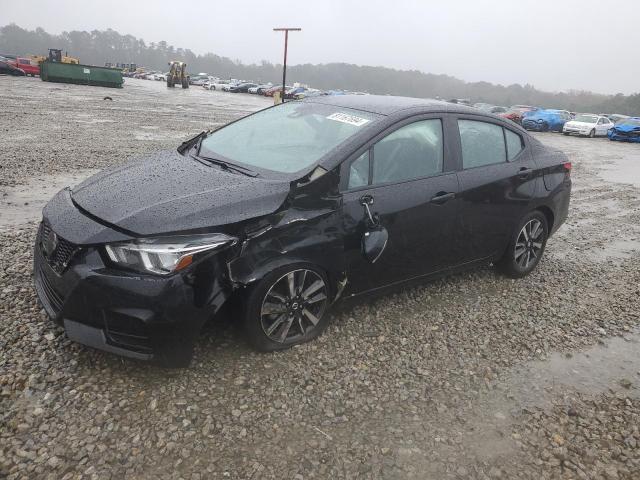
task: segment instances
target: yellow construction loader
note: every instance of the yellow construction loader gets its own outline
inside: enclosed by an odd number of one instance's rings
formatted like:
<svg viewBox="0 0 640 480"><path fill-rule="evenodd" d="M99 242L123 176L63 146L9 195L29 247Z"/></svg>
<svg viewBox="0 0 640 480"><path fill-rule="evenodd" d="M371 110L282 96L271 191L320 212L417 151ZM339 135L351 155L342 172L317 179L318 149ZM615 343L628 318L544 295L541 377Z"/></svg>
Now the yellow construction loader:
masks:
<svg viewBox="0 0 640 480"><path fill-rule="evenodd" d="M172 61L168 63L170 68L166 78L167 86L168 87L172 88L176 85L181 85L183 89L189 88L189 77L186 72L186 63L178 61Z"/></svg>
<svg viewBox="0 0 640 480"><path fill-rule="evenodd" d="M29 55L28 57L34 61L39 64L47 60L59 63L76 64L80 63L78 58L72 57L66 55L62 55L62 49L49 49L49 56L37 55Z"/></svg>

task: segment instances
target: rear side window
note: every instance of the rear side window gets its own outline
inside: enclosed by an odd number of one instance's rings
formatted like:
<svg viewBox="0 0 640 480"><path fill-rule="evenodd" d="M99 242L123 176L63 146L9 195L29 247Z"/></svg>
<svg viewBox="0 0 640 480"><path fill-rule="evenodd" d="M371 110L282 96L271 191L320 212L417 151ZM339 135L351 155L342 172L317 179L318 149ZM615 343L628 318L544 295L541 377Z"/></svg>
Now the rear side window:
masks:
<svg viewBox="0 0 640 480"><path fill-rule="evenodd" d="M440 119L431 119L415 122L400 128L387 136L373 146L373 165L372 184L378 184L415 179L441 173L443 169L443 139L442 124Z"/></svg>
<svg viewBox="0 0 640 480"><path fill-rule="evenodd" d="M458 120L459 130L462 150L463 168L468 169L488 165L505 162L507 157L505 143L505 137L501 126L481 121L467 120Z"/></svg>
<svg viewBox="0 0 640 480"><path fill-rule="evenodd" d="M507 150L508 160L511 161L523 150L524 146L523 141L521 136L510 130L504 128Z"/></svg>

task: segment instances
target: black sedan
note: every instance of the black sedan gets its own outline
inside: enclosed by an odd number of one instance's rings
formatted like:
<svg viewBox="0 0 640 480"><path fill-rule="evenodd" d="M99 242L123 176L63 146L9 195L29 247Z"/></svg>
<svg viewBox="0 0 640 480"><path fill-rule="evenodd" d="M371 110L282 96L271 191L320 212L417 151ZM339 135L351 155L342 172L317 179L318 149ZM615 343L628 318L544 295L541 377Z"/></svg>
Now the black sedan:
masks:
<svg viewBox="0 0 640 480"><path fill-rule="evenodd" d="M65 329L70 339L90 346L131 357L176 365L188 365L198 331L232 298L242 307L242 319L249 342L262 351L286 348L318 336L328 323L328 309L338 298L374 292L412 280L434 278L481 264L496 263L509 277L524 277L539 265L547 240L567 218L571 186L571 165L563 153L546 147L513 123L469 107L419 99L371 96L325 96L268 108L212 132L204 132L177 148L97 174L73 189L63 189L45 207L35 246L34 276L37 293L48 314Z"/></svg>
<svg viewBox="0 0 640 480"><path fill-rule="evenodd" d="M246 82L248 83L243 83L231 86L228 91L232 93L248 93L249 88L252 88L258 86L258 85L254 83L250 83Z"/></svg>

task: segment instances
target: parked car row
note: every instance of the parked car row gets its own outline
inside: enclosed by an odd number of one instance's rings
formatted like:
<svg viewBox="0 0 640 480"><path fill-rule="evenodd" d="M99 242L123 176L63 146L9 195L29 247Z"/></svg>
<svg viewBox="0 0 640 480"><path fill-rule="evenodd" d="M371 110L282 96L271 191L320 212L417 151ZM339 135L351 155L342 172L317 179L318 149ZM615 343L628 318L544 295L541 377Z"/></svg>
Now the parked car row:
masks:
<svg viewBox="0 0 640 480"><path fill-rule="evenodd" d="M130 72L124 72L123 76L132 78L141 79L161 81L166 81L167 71L166 73L154 71L134 71Z"/></svg>
<svg viewBox="0 0 640 480"><path fill-rule="evenodd" d="M607 136L611 140L640 142L640 117L631 117L619 114L605 114L577 113L559 109L549 109L521 104L513 105L509 107L484 103L471 103L470 99L454 98L447 101L454 104L472 106L483 112L494 114L520 125L527 130L542 132L557 132L565 134L590 137ZM189 78L189 84L196 86L201 86L205 89L234 93L245 93L270 97L282 91L282 85L275 85L271 83L260 83L237 79L224 80L206 73L200 73ZM299 99L324 95L367 94L362 92L351 92L339 90L320 90L297 84L285 86L285 99ZM161 81L166 79L166 73L152 71L150 72L133 72L124 75L138 78ZM0 73L4 73L2 69L2 57L0 57ZM13 62L20 62L19 58Z"/></svg>
<svg viewBox="0 0 640 480"><path fill-rule="evenodd" d="M640 142L640 117L631 117L620 114L606 114L578 113L557 109L548 109L525 105L514 105L510 107L498 106L486 103L476 103L472 106L484 112L492 113L521 125L526 130L542 132L559 132L565 135L573 135L591 137L606 136L611 140ZM449 103L462 104L471 104L467 99L451 99Z"/></svg>
<svg viewBox="0 0 640 480"><path fill-rule="evenodd" d="M204 82L202 85L206 90L215 90L233 93L245 93L273 97L278 92L282 92L282 84L264 83L254 82L237 79L233 79L226 80L215 77L209 77L209 80ZM285 86L285 99L299 99L324 95L338 95L353 94L364 95L367 93L359 92L352 92L340 90L321 90L298 84Z"/></svg>

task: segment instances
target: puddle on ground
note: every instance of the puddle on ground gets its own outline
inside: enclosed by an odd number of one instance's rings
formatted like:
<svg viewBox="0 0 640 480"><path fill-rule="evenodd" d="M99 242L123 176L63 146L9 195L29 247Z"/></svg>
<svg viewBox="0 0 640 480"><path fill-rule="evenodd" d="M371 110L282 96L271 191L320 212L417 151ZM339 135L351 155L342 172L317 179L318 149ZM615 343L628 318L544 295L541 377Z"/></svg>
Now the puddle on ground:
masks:
<svg viewBox="0 0 640 480"><path fill-rule="evenodd" d="M33 178L26 184L4 188L0 200L0 230L6 229L40 219L42 209L49 200L61 189L68 186L73 186L99 171L92 169L79 170L72 174L50 175L44 175Z"/></svg>
<svg viewBox="0 0 640 480"><path fill-rule="evenodd" d="M619 240L613 240L604 244L599 248L592 249L589 253L597 260L606 260L615 259L619 260L629 258L636 256L640 256L640 240L632 239L621 239Z"/></svg>
<svg viewBox="0 0 640 480"><path fill-rule="evenodd" d="M585 395L597 395L611 390L622 391L631 398L640 396L640 332L621 337L606 338L603 343L581 351L570 354L555 353L545 360L530 362L512 369L498 382L495 389L480 398L472 410L462 415L464 422L462 441L465 450L478 458L486 460L510 454L514 446L510 434L513 426L524 410L550 409L557 401L577 393Z"/></svg>
<svg viewBox="0 0 640 480"><path fill-rule="evenodd" d="M509 394L518 406L546 406L553 397L571 390L588 395L595 395L611 389L627 389L629 396L640 396L640 333L633 333L625 336L608 338L603 343L573 354L554 353L547 360L532 362L514 370L506 380L506 386Z"/></svg>
<svg viewBox="0 0 640 480"><path fill-rule="evenodd" d="M637 148L638 152L628 155L623 158L616 159L615 162L608 163L602 166L598 174L605 180L618 183L631 184L640 188L640 148ZM634 144L632 145L640 147L640 145Z"/></svg>

